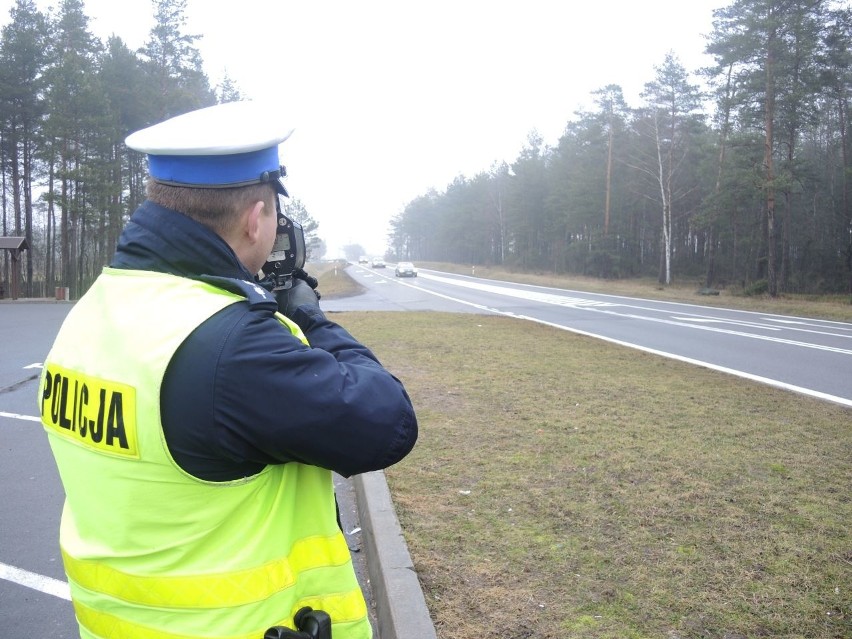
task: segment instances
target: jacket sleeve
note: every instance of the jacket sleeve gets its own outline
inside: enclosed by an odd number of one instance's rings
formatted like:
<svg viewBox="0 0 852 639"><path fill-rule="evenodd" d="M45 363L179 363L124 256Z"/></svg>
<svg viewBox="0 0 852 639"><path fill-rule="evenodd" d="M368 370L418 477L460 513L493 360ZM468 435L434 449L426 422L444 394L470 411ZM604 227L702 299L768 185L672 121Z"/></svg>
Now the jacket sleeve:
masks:
<svg viewBox="0 0 852 639"><path fill-rule="evenodd" d="M164 402L163 420L170 451L174 444L195 461L192 469L176 459L188 472L204 478L206 458L211 466L221 468L223 460L243 467L296 461L330 469L344 476L386 468L407 456L417 439L417 423L412 403L401 382L384 368L372 352L341 327L320 313L297 311L297 319L310 343L309 348L296 339L267 311L251 311L239 304L242 310L223 313L205 323L186 342L170 364L168 402ZM200 419L211 421L208 437L189 432L188 411L197 413ZM182 389L194 397L195 410L183 404L181 417L165 415L180 403L175 398L187 396ZM210 409L201 405L207 392L198 393L199 386L209 388Z"/></svg>

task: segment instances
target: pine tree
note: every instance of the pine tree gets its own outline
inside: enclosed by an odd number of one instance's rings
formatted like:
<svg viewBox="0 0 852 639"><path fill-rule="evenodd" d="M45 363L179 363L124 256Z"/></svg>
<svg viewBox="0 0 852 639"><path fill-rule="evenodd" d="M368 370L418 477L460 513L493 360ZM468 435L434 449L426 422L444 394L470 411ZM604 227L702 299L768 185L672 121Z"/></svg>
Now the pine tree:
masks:
<svg viewBox="0 0 852 639"><path fill-rule="evenodd" d="M142 56L152 86L155 92L154 100L158 108L155 121L163 120L199 108L215 104L216 98L203 69L201 55L195 44L202 36L185 33L186 19L185 15L187 0L154 0L155 12L155 25L151 30L148 40L138 53Z"/></svg>
<svg viewBox="0 0 852 639"><path fill-rule="evenodd" d="M71 289L72 296L77 296L91 279L96 259L96 246L89 246L93 242L88 225L99 212L99 190L104 181L102 161L105 130L103 126L106 110L97 74L92 71L98 68L101 44L89 30L89 19L84 12L82 0L62 0L52 28L51 65L46 75L48 83L47 97L48 117L45 123L45 132L50 152L49 161L56 163L55 177L58 183L55 200L60 212L60 282Z"/></svg>
<svg viewBox="0 0 852 639"><path fill-rule="evenodd" d="M33 269L33 213L32 186L37 169L36 158L38 151L40 122L45 110L42 94L44 83L44 72L47 59L45 54L48 32L46 19L32 0L18 0L10 12L11 22L3 27L0 45L0 165L3 177L2 202L2 234L12 233L26 237L30 248L26 253L26 272L25 295L32 295ZM11 192L12 222L8 220L7 191ZM9 263L6 255L4 272L8 273Z"/></svg>
<svg viewBox="0 0 852 639"><path fill-rule="evenodd" d="M819 90L813 81L817 35L825 4L824 0L737 0L728 7L714 11L714 30L707 50L717 60L717 73L724 73L733 65L734 86L739 87L738 115L742 124L762 131L764 147L762 185L764 196L763 224L765 250L758 261L758 277L766 276L769 294L775 297L784 286L789 268L789 237L791 221L790 189L795 179L794 156L800 130L804 123L802 119ZM777 200L780 193L784 201L784 240L779 242ZM782 248L783 269L779 266L778 254L779 244Z"/></svg>

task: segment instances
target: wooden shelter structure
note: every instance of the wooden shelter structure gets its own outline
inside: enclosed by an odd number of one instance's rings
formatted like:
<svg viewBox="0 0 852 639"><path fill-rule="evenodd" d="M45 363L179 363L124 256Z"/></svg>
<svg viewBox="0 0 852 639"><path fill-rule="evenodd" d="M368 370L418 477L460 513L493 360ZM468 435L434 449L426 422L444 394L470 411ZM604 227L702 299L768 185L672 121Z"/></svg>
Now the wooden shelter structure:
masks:
<svg viewBox="0 0 852 639"><path fill-rule="evenodd" d="M19 295L20 271L20 259L22 251L30 249L25 237L0 237L0 250L8 250L11 255L11 265L9 277L10 283L10 295L11 299L18 299ZM3 283L0 280L0 299L4 298Z"/></svg>

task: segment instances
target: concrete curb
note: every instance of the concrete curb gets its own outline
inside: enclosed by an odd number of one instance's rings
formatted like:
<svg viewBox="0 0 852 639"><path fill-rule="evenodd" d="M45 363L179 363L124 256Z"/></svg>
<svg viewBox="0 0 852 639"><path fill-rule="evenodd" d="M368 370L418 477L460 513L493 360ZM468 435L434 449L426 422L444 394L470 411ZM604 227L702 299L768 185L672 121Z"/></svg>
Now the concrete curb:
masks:
<svg viewBox="0 0 852 639"><path fill-rule="evenodd" d="M376 471L355 476L353 480L368 569L376 611L379 639L438 639L409 553L394 509L384 472Z"/></svg>

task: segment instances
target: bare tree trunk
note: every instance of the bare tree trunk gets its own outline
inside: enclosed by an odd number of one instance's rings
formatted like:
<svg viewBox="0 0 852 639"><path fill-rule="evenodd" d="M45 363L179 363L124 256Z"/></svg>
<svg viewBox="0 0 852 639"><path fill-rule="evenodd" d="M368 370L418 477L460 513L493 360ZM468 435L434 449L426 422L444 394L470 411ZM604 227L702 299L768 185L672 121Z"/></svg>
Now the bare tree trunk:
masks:
<svg viewBox="0 0 852 639"><path fill-rule="evenodd" d="M783 195L784 206L783 215L783 219L781 231L781 260L778 279L778 290L785 293L789 288L789 279L792 267L790 262L791 258L790 251L790 230L792 222L792 210L793 204L792 200L793 194L788 190L784 190Z"/></svg>
<svg viewBox="0 0 852 639"><path fill-rule="evenodd" d="M777 234L775 212L775 179L773 159L775 100L775 89L774 68L775 62L774 49L776 37L774 30L770 36L767 48L765 76L765 129L764 152L765 187L766 191L765 202L766 233L767 251L767 270L768 290L770 297L776 297L778 293L778 282L776 264L776 248Z"/></svg>
<svg viewBox="0 0 852 639"><path fill-rule="evenodd" d="M74 287L73 296L76 300L82 294L82 285L84 273L84 257L86 250L85 222L84 215L85 205L84 190L78 178L73 182L73 203L72 210L74 214L72 218L73 224L72 243L73 255L77 256L75 268L75 275L72 286ZM74 175L80 175L79 142L75 145L74 166Z"/></svg>
<svg viewBox="0 0 852 639"><path fill-rule="evenodd" d="M725 160L727 139L730 123L733 63L728 68L726 83L724 109L724 117L720 134L720 140L716 182L714 192L718 199L721 189L721 184ZM715 245L716 241L715 232L716 222L719 216L718 203L714 207L708 227L708 243L707 266L705 281L705 287L712 288L715 278L715 260L716 254Z"/></svg>
<svg viewBox="0 0 852 639"><path fill-rule="evenodd" d="M655 113L654 120L655 138L656 144L658 167L658 176L662 205L661 265L659 278L659 282L663 284L671 284L672 222L670 192L671 188L670 175L667 179L664 169L660 135L657 117Z"/></svg>
<svg viewBox="0 0 852 639"><path fill-rule="evenodd" d="M848 240L846 250L846 264L849 275L849 284L850 303L852 303L852 211L850 211L850 206L849 185L850 179L847 132L847 116L848 110L846 102L841 95L838 99L838 116L840 132L843 175L842 186L842 202L843 218L846 222L846 229Z"/></svg>
<svg viewBox="0 0 852 639"><path fill-rule="evenodd" d="M122 201L121 190L113 196L111 196L110 205L109 235L108 242L108 254L106 257L105 265L110 263L118 243L119 236L122 226L122 218L121 214L122 206ZM113 175L112 177L116 184L122 184L122 173L121 150L117 145L112 146L113 162Z"/></svg>
<svg viewBox="0 0 852 639"><path fill-rule="evenodd" d="M606 186L605 201L604 224L604 237L608 236L609 230L611 210L611 184L612 178L613 146L614 135L612 117L610 117L608 143L608 149L606 173Z"/></svg>
<svg viewBox="0 0 852 639"><path fill-rule="evenodd" d="M25 142L22 150L24 167L22 189L23 193L24 223L24 237L26 238L28 250L26 252L26 285L24 293L25 297L32 297L33 293L33 233L32 188L32 173L31 142ZM24 140L30 140L32 136L26 135Z"/></svg>
<svg viewBox="0 0 852 639"><path fill-rule="evenodd" d="M48 203L46 225L45 271L45 295L49 296L55 285L55 253L56 249L55 240L56 233L55 228L54 184L54 162L52 158L49 163L48 174Z"/></svg>
<svg viewBox="0 0 852 639"><path fill-rule="evenodd" d="M71 191L68 178L69 170L68 158L69 154L69 146L67 137L63 137L61 142L62 146L60 161L62 171L60 201L61 228L60 265L59 285L65 287L73 287L72 274L72 254L71 238L72 234L71 223Z"/></svg>
<svg viewBox="0 0 852 639"><path fill-rule="evenodd" d="M68 180L63 177L61 181L60 212L60 268L58 280L60 286L71 286L70 277L71 250L70 243L68 185Z"/></svg>
<svg viewBox="0 0 852 639"><path fill-rule="evenodd" d="M6 156L4 152L5 144L4 146L5 137L0 131L0 206L2 209L2 224L0 224L0 235L7 236L7 209L6 166ZM9 270L9 258L8 251L3 251L3 257L2 270L0 270L0 289L4 289L4 284L7 278Z"/></svg>
<svg viewBox="0 0 852 639"><path fill-rule="evenodd" d="M15 135L11 148L13 149L11 161L12 176L11 174L12 186L13 228L12 233L19 238L22 234L22 197L21 188L22 182L20 157L18 157L19 149L19 141ZM19 295L18 284L20 281L20 263L19 256L12 252L10 266L9 275L11 295L13 299Z"/></svg>

